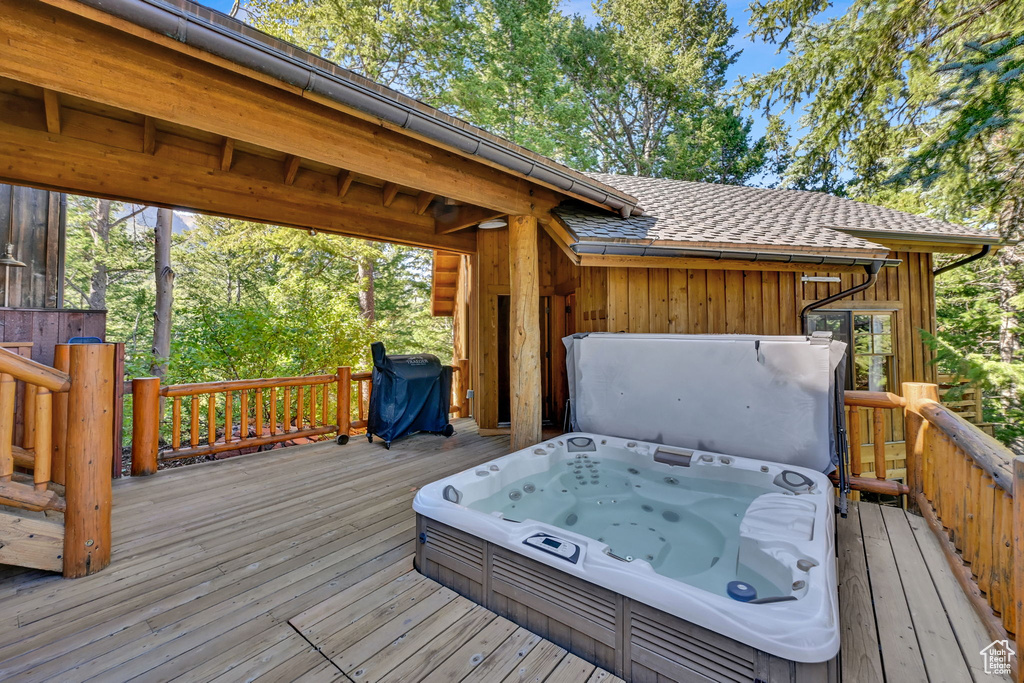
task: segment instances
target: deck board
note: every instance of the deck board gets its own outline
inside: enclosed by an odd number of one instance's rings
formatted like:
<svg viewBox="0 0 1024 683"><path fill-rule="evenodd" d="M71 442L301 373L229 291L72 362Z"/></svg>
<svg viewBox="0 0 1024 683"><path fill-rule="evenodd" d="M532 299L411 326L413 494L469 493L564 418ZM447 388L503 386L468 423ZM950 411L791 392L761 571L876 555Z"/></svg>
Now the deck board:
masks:
<svg viewBox="0 0 1024 683"><path fill-rule="evenodd" d="M114 485L114 544L112 565L100 574L68 582L47 572L0 567L0 681L113 680L379 682L540 680L614 682L619 679L413 572L411 559L416 541L411 501L420 485L502 455L508 450L508 437L479 438L471 421L462 420L453 439L423 435L395 442L390 451L359 438L343 448L328 442L163 471L152 477L117 480ZM978 652L989 641L926 524L902 511L860 503L837 525L844 677L846 681L961 680L966 675L985 681Z"/></svg>
<svg viewBox="0 0 1024 683"><path fill-rule="evenodd" d="M980 650L990 642L983 624L957 583L935 537L923 519L899 508L851 502L848 518L837 520L839 585L842 638L841 671L844 682L880 681L899 683L906 681L994 681L1000 678L983 674Z"/></svg>
<svg viewBox="0 0 1024 683"><path fill-rule="evenodd" d="M875 505L865 505L860 508L861 523L880 645L883 669L886 680L904 683L927 683L927 676L917 635L906 598L903 578L897 566L890 540L882 518L880 506ZM905 579L916 580L912 574Z"/></svg>
<svg viewBox="0 0 1024 683"><path fill-rule="evenodd" d="M850 504L848 519L839 521L837 542L838 552L839 598L841 609L841 668L846 680L864 683L881 683L884 679L882 668L877 629L870 587L868 581L867 564L860 524L860 507L856 504Z"/></svg>

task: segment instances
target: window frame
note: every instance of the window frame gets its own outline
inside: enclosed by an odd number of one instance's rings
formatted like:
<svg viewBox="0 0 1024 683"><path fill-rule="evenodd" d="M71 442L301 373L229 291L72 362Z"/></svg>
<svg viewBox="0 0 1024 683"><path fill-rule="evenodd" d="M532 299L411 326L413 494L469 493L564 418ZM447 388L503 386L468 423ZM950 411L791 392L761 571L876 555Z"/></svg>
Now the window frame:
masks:
<svg viewBox="0 0 1024 683"><path fill-rule="evenodd" d="M891 351L883 354L873 353L861 354L867 357L880 356L890 358L886 386L882 391L892 392L897 383L897 378L899 374L899 351L901 343L899 337L899 309L882 307L860 308L840 308L823 308L810 311L807 315L808 319L815 315L830 314L843 314L846 318L846 323L849 330L849 348L847 354L847 390L854 390L856 379L856 365L857 355L855 341L856 332L855 325L855 315L883 315L889 317L889 334L891 346ZM876 333L870 332L871 337Z"/></svg>

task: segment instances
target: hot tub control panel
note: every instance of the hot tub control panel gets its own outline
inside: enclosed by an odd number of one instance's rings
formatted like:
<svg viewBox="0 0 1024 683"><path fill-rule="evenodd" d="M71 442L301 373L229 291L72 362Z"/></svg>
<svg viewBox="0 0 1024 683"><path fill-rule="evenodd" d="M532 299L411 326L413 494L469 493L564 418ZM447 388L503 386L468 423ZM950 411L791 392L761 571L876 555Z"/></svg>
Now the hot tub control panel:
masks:
<svg viewBox="0 0 1024 683"><path fill-rule="evenodd" d="M526 538L523 542L524 544L561 558L573 563L577 563L580 556L580 547L575 544L544 533L538 533Z"/></svg>

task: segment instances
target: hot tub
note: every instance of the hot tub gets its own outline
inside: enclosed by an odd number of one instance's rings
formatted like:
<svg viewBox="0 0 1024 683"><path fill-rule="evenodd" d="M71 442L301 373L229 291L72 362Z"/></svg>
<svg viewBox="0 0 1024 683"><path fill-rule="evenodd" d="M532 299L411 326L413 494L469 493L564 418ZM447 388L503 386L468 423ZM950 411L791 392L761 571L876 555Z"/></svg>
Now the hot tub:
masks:
<svg viewBox="0 0 1024 683"><path fill-rule="evenodd" d="M699 674L714 680L835 680L839 642L832 485L822 473L789 465L592 434L575 433L559 437L425 486L414 499L419 529L417 567L424 574L629 681L656 674L672 680L689 680Z"/></svg>

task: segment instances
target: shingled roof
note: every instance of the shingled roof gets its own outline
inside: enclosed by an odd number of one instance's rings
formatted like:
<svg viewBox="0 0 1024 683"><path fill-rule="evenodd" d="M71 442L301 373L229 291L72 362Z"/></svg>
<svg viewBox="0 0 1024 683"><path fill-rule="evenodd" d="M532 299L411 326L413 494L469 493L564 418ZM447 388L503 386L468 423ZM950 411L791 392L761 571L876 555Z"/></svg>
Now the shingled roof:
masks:
<svg viewBox="0 0 1024 683"><path fill-rule="evenodd" d="M760 188L610 174L595 174L592 178L637 198L645 214L625 219L597 211L582 205L567 205L556 209L556 215L580 242L613 242L668 246L684 243L689 246L751 247L769 250L812 250L823 253L836 251L885 252L885 248L870 239L914 239L940 242L997 243L998 239L990 235L946 222L817 192Z"/></svg>

